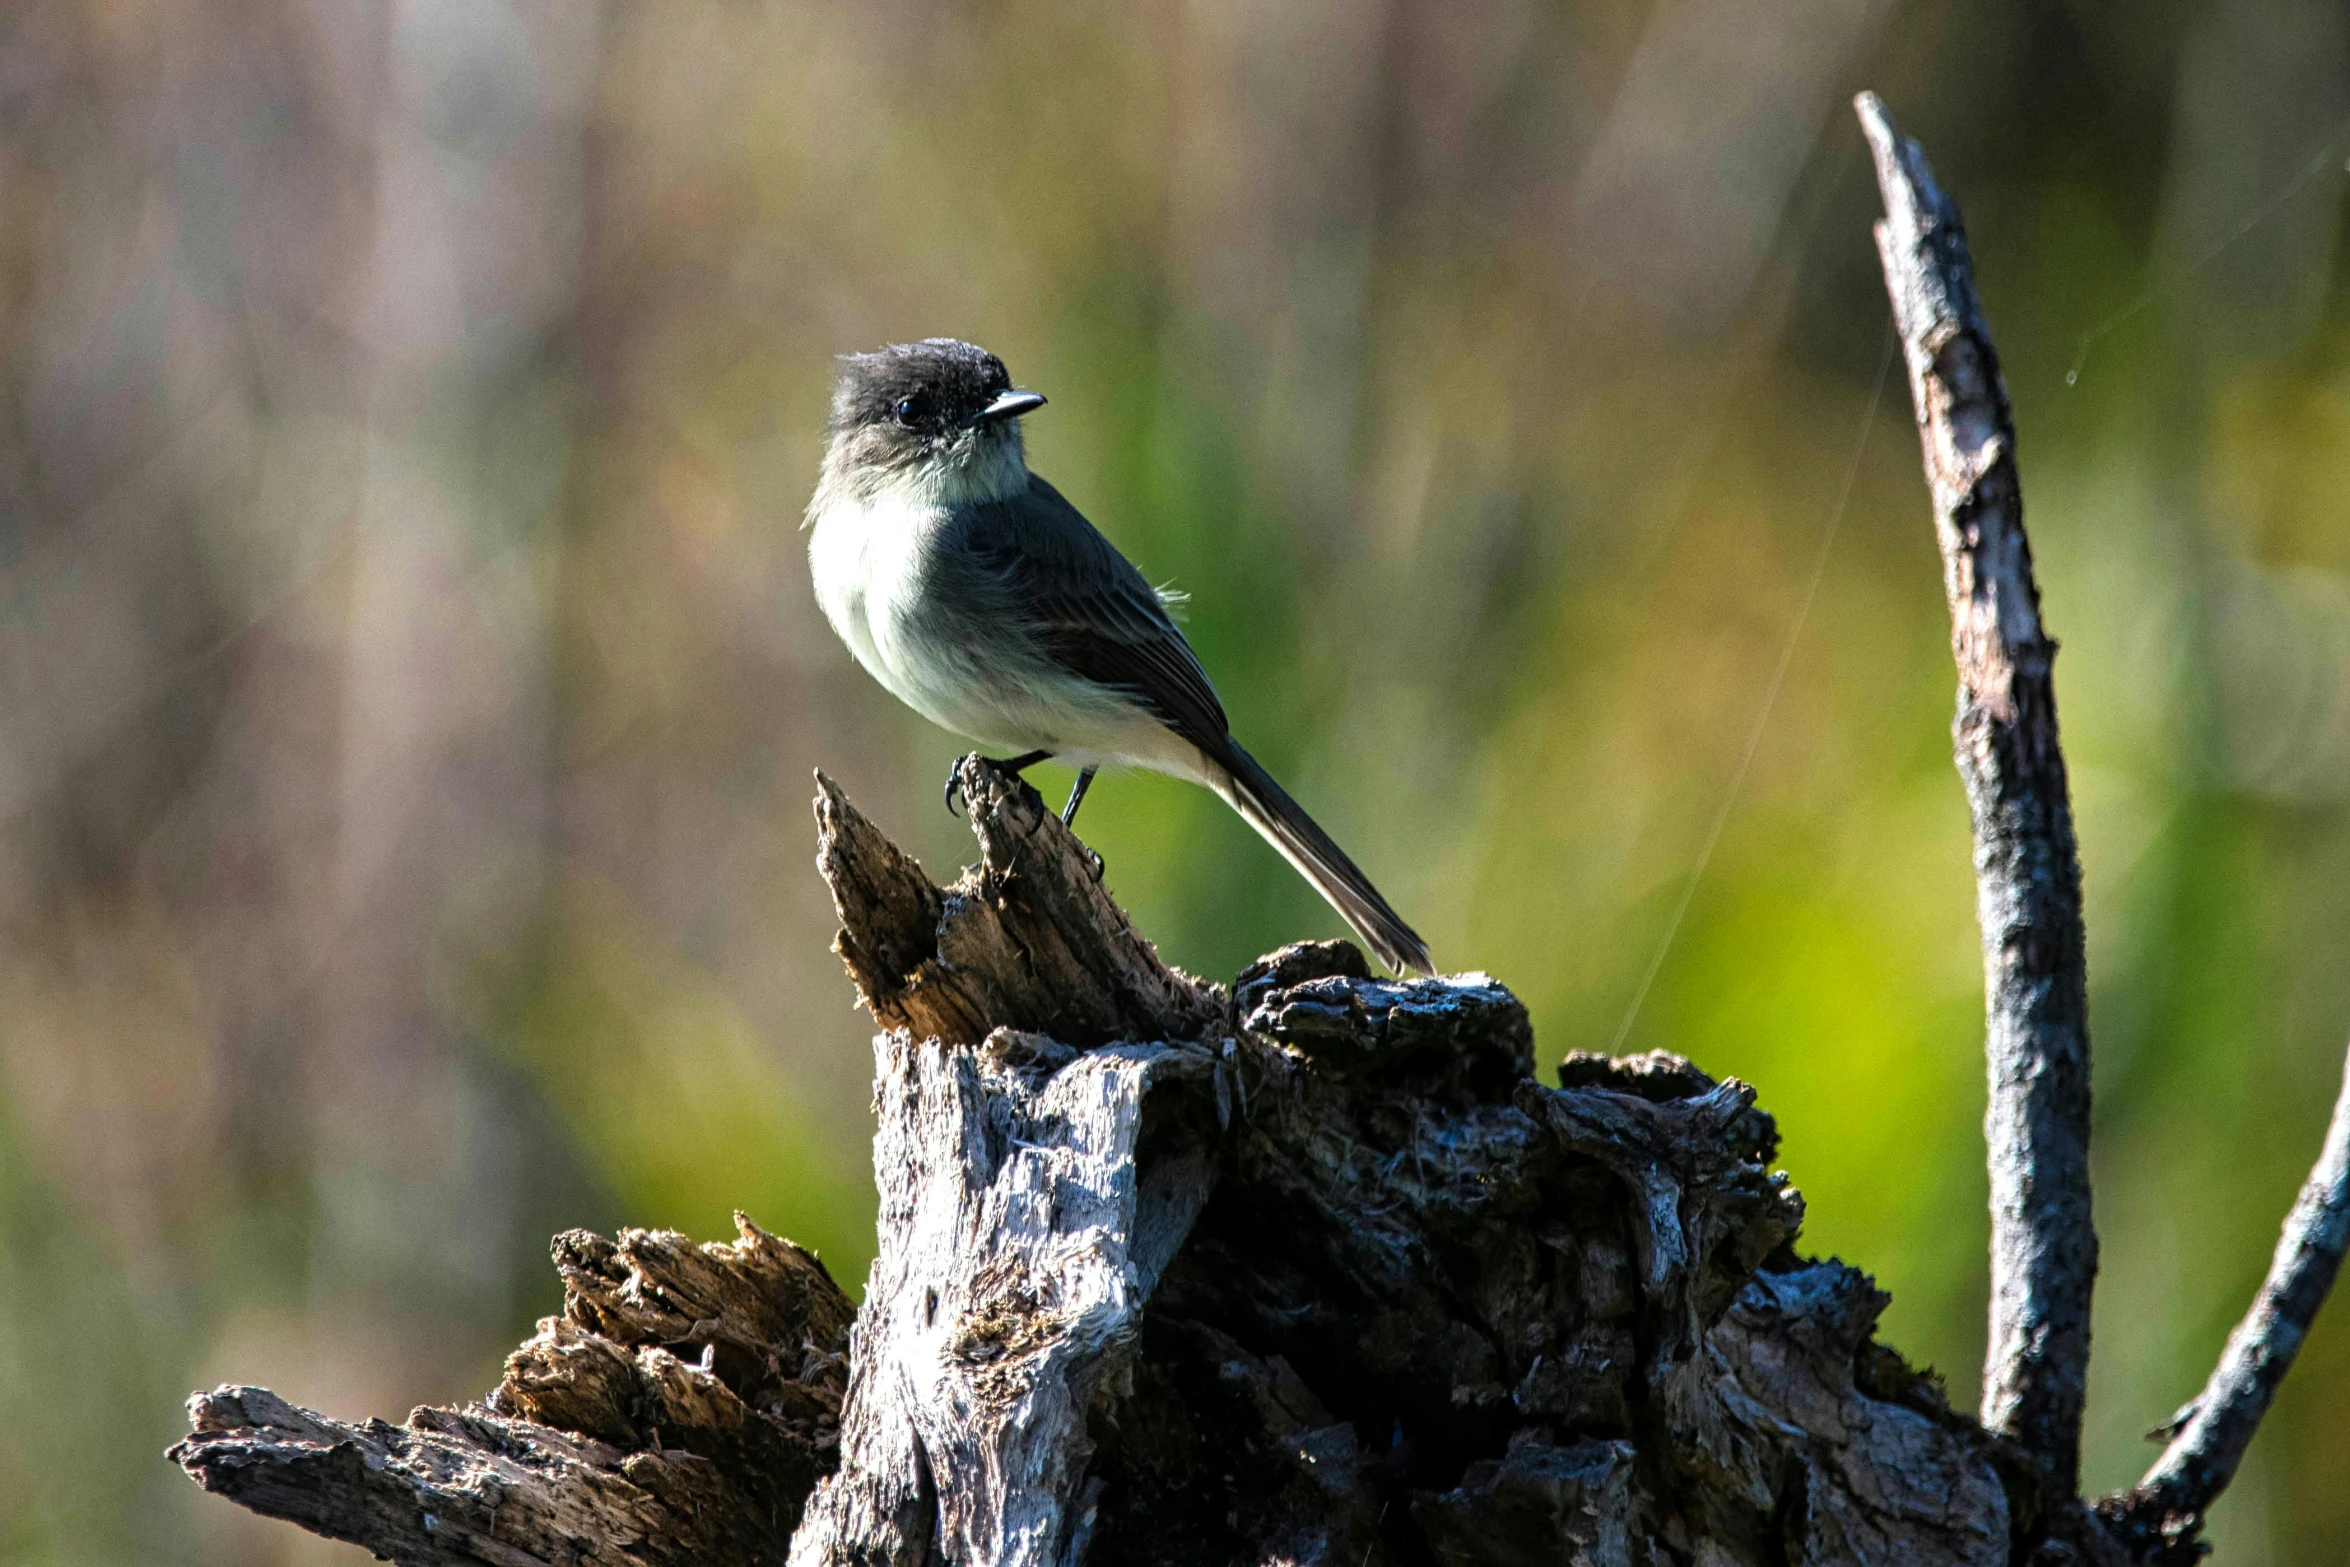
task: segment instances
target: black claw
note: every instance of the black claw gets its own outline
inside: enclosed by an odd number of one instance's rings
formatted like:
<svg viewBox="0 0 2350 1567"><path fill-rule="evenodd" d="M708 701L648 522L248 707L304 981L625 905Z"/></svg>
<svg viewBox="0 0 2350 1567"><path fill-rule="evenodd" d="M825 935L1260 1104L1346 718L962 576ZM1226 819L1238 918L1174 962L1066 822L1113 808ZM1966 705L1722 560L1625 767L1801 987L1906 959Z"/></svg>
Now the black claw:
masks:
<svg viewBox="0 0 2350 1567"><path fill-rule="evenodd" d="M945 802L949 812L959 817L964 815L965 796L960 784L960 773L963 765L976 759L1010 774L1025 785L1025 779L1021 777L1025 769L1051 757L1051 751L1035 750L1014 757L1002 759L987 758L976 753L969 753L958 759L946 780L944 792Z"/></svg>
<svg viewBox="0 0 2350 1567"><path fill-rule="evenodd" d="M1102 882L1106 873L1106 862L1097 851L1087 847L1085 851L1088 859L1092 879L1097 885Z"/></svg>

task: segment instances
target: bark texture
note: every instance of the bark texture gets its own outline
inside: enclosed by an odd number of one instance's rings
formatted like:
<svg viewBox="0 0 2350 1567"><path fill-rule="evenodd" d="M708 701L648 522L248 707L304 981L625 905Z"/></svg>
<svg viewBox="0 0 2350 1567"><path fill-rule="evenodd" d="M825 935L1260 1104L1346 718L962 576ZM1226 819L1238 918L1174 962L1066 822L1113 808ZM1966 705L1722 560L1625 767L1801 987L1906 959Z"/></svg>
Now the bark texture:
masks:
<svg viewBox="0 0 2350 1567"><path fill-rule="evenodd" d="M661 1567L776 1561L815 1478L835 1461L852 1305L813 1256L738 1217L739 1242L698 1246L671 1232L624 1231L613 1241L579 1230L556 1237L552 1251L565 1284L565 1309L509 1357L501 1382L481 1406L415 1409L405 1425L341 1423L293 1406L263 1388L225 1386L190 1398L191 1435L169 1453L204 1488L406 1566L486 1562L501 1567L592 1561Z"/></svg>
<svg viewBox="0 0 2350 1567"><path fill-rule="evenodd" d="M2051 677L2056 644L2044 631L2022 510L2011 408L1977 296L1963 226L1916 143L1899 135L1879 99L1864 92L1856 104L1874 156L1887 216L1874 230L1909 374L1945 576L1959 684L1953 749L1970 804L1986 982L1987 1139L1992 1221L1991 1305L1980 1418L2032 1454L2052 1495L2076 1490L2097 1253L2089 1184L2090 1069L2080 875Z"/></svg>
<svg viewBox="0 0 2350 1567"><path fill-rule="evenodd" d="M1539 1085L1525 1010L1484 975L1402 983L1378 980L1347 943L1301 943L1258 962L1225 991L1166 968L1101 894L1083 848L1018 780L974 762L961 773L983 860L939 893L824 781L822 862L843 916L840 950L877 1016L887 1021L938 993L974 1049L887 1033L877 1043L882 1245L859 1334L839 1475L822 1483L792 1550L794 1562L962 1562L1672 1562L2007 1561L2012 1515L1991 1442L1870 1335L1883 1300L1856 1271L1793 1253L1801 1200L1768 1166L1776 1133L1749 1090L1670 1058L1572 1058L1561 1088ZM949 1237L927 1213L1007 1213L1054 1169L1086 1199ZM1027 1483L1025 1526L1010 1529L988 1484L948 1483L948 1472ZM1120 1252L1102 1222L1137 1224L1120 1291L1094 1284ZM1022 989L1023 951L1046 953L1059 979L1042 995ZM1096 1149L1131 1146L1134 1172L1103 1172ZM976 1238L988 1289L962 1287ZM1056 1016L1104 1039L1052 1037ZM1115 1083L1134 1097L1113 1109L1093 1085Z"/></svg>
<svg viewBox="0 0 2350 1567"><path fill-rule="evenodd" d="M1858 1271L1795 1251L1801 1199L1771 1168L1776 1130L1749 1090L1672 1057L1570 1057L1555 1088L1538 1082L1525 1009L1490 978L1381 981L1348 943L1300 943L1260 960L1226 989L1168 968L1107 897L1082 846L1020 781L975 761L962 770L981 862L942 889L820 778L820 860L842 914L838 949L875 1016L880 1250L857 1318L812 1257L747 1225L734 1246L695 1247L672 1235L562 1236L567 1308L516 1354L487 1405L344 1427L251 1388L201 1395L177 1459L206 1487L407 1564L490 1562L1365 1564L2004 1563L2033 1503L2022 1466L1872 1335L1884 1299Z"/></svg>

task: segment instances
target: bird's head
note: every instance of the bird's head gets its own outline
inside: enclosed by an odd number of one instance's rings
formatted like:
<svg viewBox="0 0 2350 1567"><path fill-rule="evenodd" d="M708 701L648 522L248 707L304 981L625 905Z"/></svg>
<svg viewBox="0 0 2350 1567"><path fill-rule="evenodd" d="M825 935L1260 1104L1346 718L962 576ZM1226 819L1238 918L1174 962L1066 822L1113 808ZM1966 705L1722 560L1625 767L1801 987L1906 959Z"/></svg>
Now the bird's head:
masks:
<svg viewBox="0 0 2350 1567"><path fill-rule="evenodd" d="M841 357L832 400L826 466L828 480L869 493L894 485L914 485L942 500L993 499L1027 482L1018 419L1046 402L1040 394L1015 390L1000 358L972 344L949 338L934 338Z"/></svg>

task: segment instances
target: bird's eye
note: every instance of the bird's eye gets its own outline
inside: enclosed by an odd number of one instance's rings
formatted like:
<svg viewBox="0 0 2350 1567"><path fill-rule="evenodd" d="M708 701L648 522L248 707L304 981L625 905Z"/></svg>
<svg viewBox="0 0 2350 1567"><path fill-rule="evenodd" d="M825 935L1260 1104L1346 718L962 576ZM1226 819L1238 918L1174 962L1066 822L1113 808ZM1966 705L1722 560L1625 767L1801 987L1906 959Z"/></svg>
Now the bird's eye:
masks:
<svg viewBox="0 0 2350 1567"><path fill-rule="evenodd" d="M914 398L907 398L899 401L893 410L896 421L902 426L911 427L919 423L922 411L919 401Z"/></svg>

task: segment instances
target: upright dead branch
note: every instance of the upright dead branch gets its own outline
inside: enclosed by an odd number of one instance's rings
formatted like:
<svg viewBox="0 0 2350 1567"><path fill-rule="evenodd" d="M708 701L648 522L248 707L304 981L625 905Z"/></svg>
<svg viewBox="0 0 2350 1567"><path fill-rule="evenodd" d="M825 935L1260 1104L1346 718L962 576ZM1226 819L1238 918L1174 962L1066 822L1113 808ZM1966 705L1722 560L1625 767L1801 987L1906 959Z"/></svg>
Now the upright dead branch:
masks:
<svg viewBox="0 0 2350 1567"><path fill-rule="evenodd" d="M1872 150L1887 215L1874 231L1907 362L1943 564L1960 685L1953 746L1971 811L1987 999L1988 1141L1992 1225L1990 1329L1983 1374L1982 1420L2032 1454L2052 1495L2076 1492L2097 1249L2089 1192L2090 1068L2079 869L2052 684L2055 643L2044 633L2023 519L2011 411L1988 328L1979 307L1960 216L1914 141L1901 137L1875 94L1861 93L1855 104Z"/></svg>
<svg viewBox="0 0 2350 1567"><path fill-rule="evenodd" d="M1863 92L1855 103L1872 150L1888 216L1874 231L1906 355L1942 555L1960 680L1954 751L1970 801L1986 971L1993 1291L1981 1418L2031 1454L2041 1479L2037 1524L2026 1537L2041 1560L2185 1564L2201 1558L2204 1515L2228 1483L2333 1282L2350 1241L2350 1076L2346 1080L2322 1153L2284 1227L2269 1275L2202 1392L2164 1430L2171 1444L2138 1487L2085 1508L2076 1493L2096 1253L2089 1185L2090 1088L2079 870L2050 679L2055 645L2042 631L2015 465L2013 423L1957 213L1915 142L1899 136L1880 100Z"/></svg>

